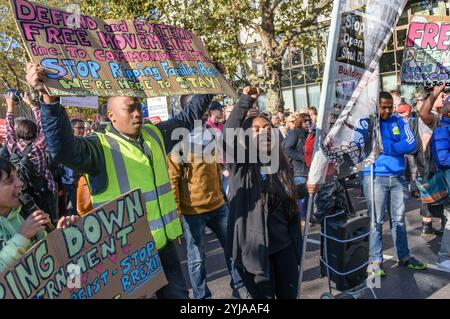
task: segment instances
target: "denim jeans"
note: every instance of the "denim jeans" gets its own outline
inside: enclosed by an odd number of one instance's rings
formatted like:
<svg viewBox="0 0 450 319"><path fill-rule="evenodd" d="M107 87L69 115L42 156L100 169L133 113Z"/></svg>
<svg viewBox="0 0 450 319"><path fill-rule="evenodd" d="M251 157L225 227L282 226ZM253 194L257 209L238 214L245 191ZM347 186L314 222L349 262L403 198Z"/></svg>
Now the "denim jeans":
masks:
<svg viewBox="0 0 450 319"><path fill-rule="evenodd" d="M222 188L223 192L228 199L229 196L229 179L226 177L222 175Z"/></svg>
<svg viewBox="0 0 450 319"><path fill-rule="evenodd" d="M206 282L206 277L204 239L205 226L208 226L217 236L225 253L226 263L231 276L231 280L230 285L232 289L237 289L243 286L242 280L238 272L231 264L231 259L228 255L226 247L227 243L227 230L228 210L226 205L224 205L216 210L211 212L197 215L183 215L182 220L187 247L188 270L195 300L196 299L211 298L211 293Z"/></svg>
<svg viewBox="0 0 450 319"><path fill-rule="evenodd" d="M159 250L159 255L161 262L163 268L168 282L168 284L156 292L158 299L189 299L189 293L186 287L183 272L181 266L181 262L178 256L176 249L175 243L172 241L168 241L165 247Z"/></svg>
<svg viewBox="0 0 450 319"><path fill-rule="evenodd" d="M370 241L370 262L383 262L382 237L382 231L386 210L390 218L390 225L393 239L399 260L407 260L409 257L409 253L405 220L405 188L407 184L406 180L404 176L375 176L374 183L374 194L375 220L374 227L371 226ZM372 202L371 183L372 179L367 175L364 179L364 191L367 201L370 219L372 217Z"/></svg>
<svg viewBox="0 0 450 319"><path fill-rule="evenodd" d="M441 242L441 248L438 257L438 262L440 263L450 259L450 216L449 207L446 207L444 213L447 219L444 231Z"/></svg>
<svg viewBox="0 0 450 319"><path fill-rule="evenodd" d="M297 185L306 184L307 180L307 177L305 176L295 176L294 179L294 184Z"/></svg>

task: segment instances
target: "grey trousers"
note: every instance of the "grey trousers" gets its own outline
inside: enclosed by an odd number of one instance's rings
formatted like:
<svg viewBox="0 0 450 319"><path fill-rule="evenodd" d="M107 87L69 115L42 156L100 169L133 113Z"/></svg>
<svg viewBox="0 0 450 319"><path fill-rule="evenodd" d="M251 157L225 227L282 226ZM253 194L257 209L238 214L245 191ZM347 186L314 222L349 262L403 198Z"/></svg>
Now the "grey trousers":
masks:
<svg viewBox="0 0 450 319"><path fill-rule="evenodd" d="M438 263L440 263L450 259L450 212L447 207L444 212L444 213L447 218L447 220L442 238L441 245L441 249L438 256Z"/></svg>

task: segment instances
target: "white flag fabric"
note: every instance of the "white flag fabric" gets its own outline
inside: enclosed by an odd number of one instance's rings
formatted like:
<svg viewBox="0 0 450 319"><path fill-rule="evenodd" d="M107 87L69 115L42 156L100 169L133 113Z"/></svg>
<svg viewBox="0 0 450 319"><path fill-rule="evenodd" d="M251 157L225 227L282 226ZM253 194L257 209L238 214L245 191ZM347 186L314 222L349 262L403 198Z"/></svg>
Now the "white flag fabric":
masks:
<svg viewBox="0 0 450 319"><path fill-rule="evenodd" d="M380 86L378 63L399 19L407 0L335 0L329 38L323 85L321 95L316 133L315 153L309 174L309 184L321 184L334 177L344 177L357 172L376 159L382 148L379 132L379 120L378 101Z"/></svg>

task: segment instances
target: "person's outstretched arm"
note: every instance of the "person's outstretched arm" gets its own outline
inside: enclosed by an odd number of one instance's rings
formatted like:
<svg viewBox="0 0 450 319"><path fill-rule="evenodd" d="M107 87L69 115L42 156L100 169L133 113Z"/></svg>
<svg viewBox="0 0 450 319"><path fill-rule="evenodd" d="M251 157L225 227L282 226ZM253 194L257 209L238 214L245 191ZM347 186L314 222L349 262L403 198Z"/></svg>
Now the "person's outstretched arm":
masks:
<svg viewBox="0 0 450 319"><path fill-rule="evenodd" d="M37 64L27 64L27 73L26 77L30 86L41 92L40 111L41 121L46 143L53 160L61 163L75 170L92 175L96 175L100 173L104 163L104 158L99 139L94 135L87 138L74 137L68 116L64 108L59 104L59 97L49 96L44 86L46 76L43 68Z"/></svg>
<svg viewBox="0 0 450 319"><path fill-rule="evenodd" d="M420 110L419 115L423 122L427 125L432 125L435 120L436 116L432 113L432 109L435 102L444 89L445 88L445 84L440 86L435 87L428 97L425 100Z"/></svg>
<svg viewBox="0 0 450 319"><path fill-rule="evenodd" d="M162 122L156 125L161 132L162 133L167 154L169 154L174 146L179 142L178 135L172 137L172 133L177 129L182 128L192 131L194 128L195 121L201 120L203 116L207 110L214 96L212 95L194 95L185 108L177 115L173 118L165 122Z"/></svg>

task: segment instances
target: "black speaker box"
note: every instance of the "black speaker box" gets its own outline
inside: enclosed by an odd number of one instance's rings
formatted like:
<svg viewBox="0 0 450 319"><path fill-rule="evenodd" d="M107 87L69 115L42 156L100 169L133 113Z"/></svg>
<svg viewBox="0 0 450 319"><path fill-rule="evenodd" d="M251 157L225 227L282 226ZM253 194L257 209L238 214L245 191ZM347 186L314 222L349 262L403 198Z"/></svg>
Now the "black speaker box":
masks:
<svg viewBox="0 0 450 319"><path fill-rule="evenodd" d="M322 234L321 239L321 258L326 261L324 245L326 239L327 251L328 265L340 273L346 273L358 268L369 260L369 235L359 239L343 243L330 238L326 238ZM322 224L322 233L339 240L349 240L363 235L369 233L370 225L370 220L368 216L360 214L359 215L349 216L343 214L336 217L326 219ZM367 267L363 267L346 275L340 275L331 269L329 270L330 280L336 284L336 290L343 291L351 289L363 283L367 276ZM323 277L327 276L327 270L325 265L321 260L321 273ZM325 221L327 225L325 234L324 226Z"/></svg>

